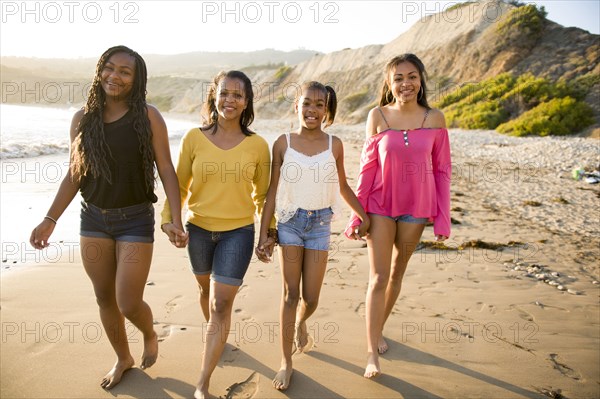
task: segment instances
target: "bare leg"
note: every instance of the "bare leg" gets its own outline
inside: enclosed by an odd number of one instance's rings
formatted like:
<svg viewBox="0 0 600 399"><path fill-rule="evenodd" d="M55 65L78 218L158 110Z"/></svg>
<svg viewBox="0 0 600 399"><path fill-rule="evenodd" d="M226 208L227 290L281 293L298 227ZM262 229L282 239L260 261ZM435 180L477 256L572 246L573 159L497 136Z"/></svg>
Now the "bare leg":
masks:
<svg viewBox="0 0 600 399"><path fill-rule="evenodd" d="M80 238L82 262L85 270L92 282L99 310L101 320L109 341L117 356L117 360L112 368L102 379L100 385L106 389L110 389L120 382L124 372L133 367L134 361L129 349L124 322L124 318L117 305L115 285L117 268L115 242L110 239L86 237Z"/></svg>
<svg viewBox="0 0 600 399"><path fill-rule="evenodd" d="M401 291L402 282L408 263L418 244L425 226L424 224L416 224L412 223L398 222L397 225L394 249L394 259L392 263L390 276L385 295L385 310L382 331L384 325L392 311ZM387 344L381 337L379 349L380 353L387 351ZM381 346L383 340L384 348Z"/></svg>
<svg viewBox="0 0 600 399"><path fill-rule="evenodd" d="M158 355L158 338L153 327L153 316L150 308L147 303L142 300L150 268L153 249L153 243L123 242L118 241L116 245L117 263L116 286L116 293L117 303L122 314L129 320L142 332L144 341L144 350L141 361L140 368L145 369L150 367L156 362Z"/></svg>
<svg viewBox="0 0 600 399"><path fill-rule="evenodd" d="M292 351L294 335L294 329L296 318L296 311L300 295L300 285L302 269L302 262L304 254L304 248L297 246L281 246L279 253L280 262L282 273L283 290L280 308L280 328L282 356L279 370L274 378L272 383L274 388L280 390L284 390L288 388L292 373Z"/></svg>
<svg viewBox="0 0 600 399"><path fill-rule="evenodd" d="M364 375L367 379L376 377L381 373L379 362L378 344L381 337L384 318L385 294L388 283L390 272L391 257L396 229L396 224L392 219L382 216L372 215L371 224L367 238L368 251L370 267L370 275L366 298L366 317L367 339L367 364Z"/></svg>
<svg viewBox="0 0 600 399"><path fill-rule="evenodd" d="M328 255L328 251L322 251L306 249L303 261L302 280L302 296L296 314L296 331L297 347L300 352L304 352L310 350L309 337L306 324L306 320L314 313L317 307L324 277L326 270Z"/></svg>
<svg viewBox="0 0 600 399"><path fill-rule="evenodd" d="M225 346L230 328L233 303L239 287L220 283L211 280L209 307L209 319L205 336L204 351L202 357L201 375L194 396L196 398L209 398L208 390L211 376L219 360Z"/></svg>
<svg viewBox="0 0 600 399"><path fill-rule="evenodd" d="M208 322L210 315L209 309L210 289L210 274L203 275L195 275L198 284L199 292L199 301L202 313L206 321Z"/></svg>

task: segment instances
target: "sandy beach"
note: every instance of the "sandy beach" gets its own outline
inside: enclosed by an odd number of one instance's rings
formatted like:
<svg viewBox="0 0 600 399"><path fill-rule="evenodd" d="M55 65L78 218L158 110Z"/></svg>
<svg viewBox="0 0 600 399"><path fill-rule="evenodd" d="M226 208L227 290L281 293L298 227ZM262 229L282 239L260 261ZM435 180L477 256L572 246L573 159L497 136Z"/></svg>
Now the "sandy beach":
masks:
<svg viewBox="0 0 600 399"><path fill-rule="evenodd" d="M278 261L266 264L253 260L235 302L232 327L228 343L211 381L210 392L218 398L600 398L600 312L599 308L600 212L600 187L571 179L571 169L576 166L599 167L598 140L578 138L510 138L491 132L450 131L455 170L452 188L453 233L445 248L432 248L433 228L426 228L421 249L413 255L404 279L403 290L384 331L390 347L381 362L383 375L372 382L362 377L366 356L364 305L369 269L366 246L341 235L349 215L347 207L333 225L332 245L319 307L307 326L316 343L312 351L295 357L291 388L281 393L270 386L280 360L278 322L281 276ZM172 247L159 229L158 218L153 263L144 297L154 311L155 329L161 338L158 363L146 371L134 367L112 391L101 390L99 381L116 359L103 331L91 285L81 265L78 245L72 240L76 225L53 236L54 241L67 241L54 261L43 258L23 265L3 260L0 293L2 336L0 355L0 398L191 398L199 373L204 327L186 251ZM345 142L347 176L351 185L355 186L364 127L358 125L333 129ZM134 357L142 356L142 336L130 325L128 331ZM166 198L159 184L157 216ZM3 228L2 242L19 239L6 236L8 229ZM50 201L42 209L24 209L25 213L44 212ZM9 210L2 206L3 225ZM58 223L78 223L68 217ZM65 156L55 156L53 161L64 162Z"/></svg>

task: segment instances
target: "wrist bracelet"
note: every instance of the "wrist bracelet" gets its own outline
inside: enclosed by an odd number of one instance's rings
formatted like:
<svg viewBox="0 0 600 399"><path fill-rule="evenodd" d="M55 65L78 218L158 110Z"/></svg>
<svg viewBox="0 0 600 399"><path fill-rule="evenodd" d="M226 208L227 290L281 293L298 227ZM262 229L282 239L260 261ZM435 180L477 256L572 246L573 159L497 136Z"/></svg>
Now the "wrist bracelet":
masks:
<svg viewBox="0 0 600 399"><path fill-rule="evenodd" d="M50 221L54 222L55 226L57 224L57 220L56 220L50 216L48 215L47 215L43 218L45 219L52 220Z"/></svg>
<svg viewBox="0 0 600 399"><path fill-rule="evenodd" d="M277 229L273 228L269 228L267 233L267 237L275 239L274 240L276 245L277 243L278 245L278 234Z"/></svg>

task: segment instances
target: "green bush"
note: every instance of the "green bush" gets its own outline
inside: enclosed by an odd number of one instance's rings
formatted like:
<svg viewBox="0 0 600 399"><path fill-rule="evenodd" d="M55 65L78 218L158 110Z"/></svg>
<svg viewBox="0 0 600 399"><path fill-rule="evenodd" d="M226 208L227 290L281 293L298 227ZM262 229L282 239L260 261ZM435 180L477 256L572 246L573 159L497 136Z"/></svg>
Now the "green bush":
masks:
<svg viewBox="0 0 600 399"><path fill-rule="evenodd" d="M555 135L567 135L580 131L589 126L593 123L593 111L588 105L571 97L551 99L524 113L516 119L500 125L496 128L499 132L517 136L536 135L540 136Z"/></svg>
<svg viewBox="0 0 600 399"><path fill-rule="evenodd" d="M291 72L292 68L289 66L282 66L278 68L274 75L277 80L281 80L284 78Z"/></svg>
<svg viewBox="0 0 600 399"><path fill-rule="evenodd" d="M542 35L545 21L547 14L543 6L538 9L535 4L528 4L512 9L505 18L498 23L496 30L499 35L504 39L499 44L503 45L513 41L522 35L530 39L537 39Z"/></svg>
<svg viewBox="0 0 600 399"><path fill-rule="evenodd" d="M342 100L345 107L351 112L355 111L363 103L368 100L370 93L369 89L365 87L364 89L358 92L353 93L347 96Z"/></svg>
<svg viewBox="0 0 600 399"><path fill-rule="evenodd" d="M510 73L504 73L478 83L468 83L445 96L435 106L443 109L449 126L470 129L496 129L501 132L517 135L560 135L576 133L593 123L591 108L581 101L594 85L600 83L600 78L591 73L583 76L568 84L563 81L555 82L527 73L516 78Z"/></svg>
<svg viewBox="0 0 600 399"><path fill-rule="evenodd" d="M448 125L454 127L459 127L467 129L493 129L501 123L507 121L509 113L496 102L486 101L473 105L446 112L445 113Z"/></svg>

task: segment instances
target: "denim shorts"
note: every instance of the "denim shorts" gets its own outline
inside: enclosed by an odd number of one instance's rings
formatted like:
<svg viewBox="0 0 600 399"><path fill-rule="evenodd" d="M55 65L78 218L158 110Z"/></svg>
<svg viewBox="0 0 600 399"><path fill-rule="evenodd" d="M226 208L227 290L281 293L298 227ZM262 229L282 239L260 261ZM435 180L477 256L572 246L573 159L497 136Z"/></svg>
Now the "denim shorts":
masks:
<svg viewBox="0 0 600 399"><path fill-rule="evenodd" d="M331 208L326 208L319 210L306 210L299 208L293 217L286 222L277 224L278 236L279 244L283 246L301 246L307 249L325 251L329 250L331 231L331 221L333 216L333 212Z"/></svg>
<svg viewBox="0 0 600 399"><path fill-rule="evenodd" d="M154 242L154 226L155 224L153 204L149 202L121 208L103 209L82 200L81 204L80 223L80 235L85 237L108 238L117 241L150 243Z"/></svg>
<svg viewBox="0 0 600 399"><path fill-rule="evenodd" d="M385 215L377 215L380 216L384 216L393 220L396 222L401 222L419 224L427 224L429 220L429 218L416 218L409 214L408 214L393 217Z"/></svg>
<svg viewBox="0 0 600 399"><path fill-rule="evenodd" d="M253 224L229 231L215 232L206 230L188 222L186 226L189 236L188 252L191 264L192 272L197 275L211 274L211 279L219 283L236 286L240 286L249 266L253 251L255 230Z"/></svg>

